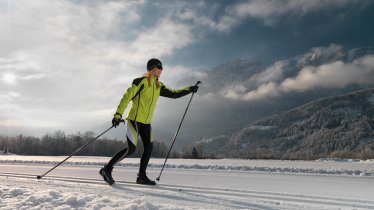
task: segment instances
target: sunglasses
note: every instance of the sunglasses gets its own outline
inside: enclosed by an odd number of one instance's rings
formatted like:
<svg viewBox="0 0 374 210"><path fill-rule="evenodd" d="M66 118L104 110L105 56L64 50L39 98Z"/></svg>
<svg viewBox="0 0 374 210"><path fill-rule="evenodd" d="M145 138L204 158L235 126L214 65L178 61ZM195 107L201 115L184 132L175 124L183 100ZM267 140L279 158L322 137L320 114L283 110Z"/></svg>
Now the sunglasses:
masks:
<svg viewBox="0 0 374 210"><path fill-rule="evenodd" d="M161 70L163 70L163 69L162 65L156 65L156 69L157 68Z"/></svg>

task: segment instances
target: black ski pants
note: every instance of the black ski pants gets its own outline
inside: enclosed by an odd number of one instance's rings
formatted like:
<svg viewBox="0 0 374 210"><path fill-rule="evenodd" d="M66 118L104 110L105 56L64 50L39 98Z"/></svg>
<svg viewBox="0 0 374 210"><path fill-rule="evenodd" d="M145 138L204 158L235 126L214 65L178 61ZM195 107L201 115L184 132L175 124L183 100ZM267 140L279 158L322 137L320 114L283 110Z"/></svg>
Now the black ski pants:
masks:
<svg viewBox="0 0 374 210"><path fill-rule="evenodd" d="M139 135L142 140L143 145L144 149L143 153L141 157L140 164L139 173L146 173L146 171L153 147L152 129L150 124L145 124L138 122L127 120L127 132L126 137L127 139L128 147L123 149L113 156L107 165L108 168L112 168L114 165L135 152L137 146L137 142Z"/></svg>

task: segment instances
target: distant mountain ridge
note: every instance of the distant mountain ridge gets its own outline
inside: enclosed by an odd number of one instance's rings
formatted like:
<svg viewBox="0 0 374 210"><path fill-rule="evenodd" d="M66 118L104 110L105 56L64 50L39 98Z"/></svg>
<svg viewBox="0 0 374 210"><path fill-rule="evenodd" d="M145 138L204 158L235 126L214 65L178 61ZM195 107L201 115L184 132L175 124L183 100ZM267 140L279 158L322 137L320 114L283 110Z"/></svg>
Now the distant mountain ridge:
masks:
<svg viewBox="0 0 374 210"><path fill-rule="evenodd" d="M329 97L316 100L291 110L255 122L250 124L241 130L233 134L224 145L219 150L228 156L232 156L252 158L310 159L333 156L347 156L360 158L360 154L364 158L373 158L374 150L374 88L364 90L338 96Z"/></svg>
<svg viewBox="0 0 374 210"><path fill-rule="evenodd" d="M272 81L278 85L287 78L294 78L304 69L308 67L315 67L340 61L344 63L350 63L357 59L374 55L374 47L369 47L357 48L348 50L338 45L333 44L326 47L316 47L305 53L291 58L278 61L269 66L264 66L259 60L254 58L248 59L237 59L218 66L206 72L205 76L191 78L187 78L179 82L180 86L192 84L198 80L203 82L192 107L195 110L188 113L191 119L199 123L194 123L190 125L184 123L184 128L189 131L194 131L182 136L178 137L178 142L176 146L180 148L191 145L191 141L195 142L210 139L219 138L222 142L222 137L216 137L224 135L228 138L239 129L257 120L292 109L301 105L320 98L345 94L350 92L373 87L373 85L361 85L357 84L336 88L330 88L316 87L310 90L290 92L270 98L265 97L259 100L249 101L237 100L225 97L225 93L231 88L235 87L242 88L247 92L255 90L260 86ZM209 150L207 145L205 150Z"/></svg>

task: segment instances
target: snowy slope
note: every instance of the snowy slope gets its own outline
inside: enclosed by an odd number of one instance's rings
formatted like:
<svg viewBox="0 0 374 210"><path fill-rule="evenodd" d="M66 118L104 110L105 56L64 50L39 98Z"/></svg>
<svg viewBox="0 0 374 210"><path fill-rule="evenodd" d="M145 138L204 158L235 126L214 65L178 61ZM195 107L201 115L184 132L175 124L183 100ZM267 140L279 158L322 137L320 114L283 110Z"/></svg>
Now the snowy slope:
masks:
<svg viewBox="0 0 374 210"><path fill-rule="evenodd" d="M109 158L81 157L74 158L68 162L38 181L35 177L45 172L64 157L0 156L0 209L172 209L323 209L374 209L374 179L373 172L374 161L334 160L307 161L243 160L226 159L222 160L170 160L157 186L145 186L134 184L139 159L125 159L122 164L115 168L114 175L117 182L112 188L99 179L98 171L101 164L106 162ZM158 176L163 159L151 159L150 167L148 171L150 178L154 179ZM357 171L357 173L347 173L343 175L346 171ZM329 171L329 173L321 173L317 171ZM249 171L245 168L255 168ZM286 170L277 170L282 168Z"/></svg>

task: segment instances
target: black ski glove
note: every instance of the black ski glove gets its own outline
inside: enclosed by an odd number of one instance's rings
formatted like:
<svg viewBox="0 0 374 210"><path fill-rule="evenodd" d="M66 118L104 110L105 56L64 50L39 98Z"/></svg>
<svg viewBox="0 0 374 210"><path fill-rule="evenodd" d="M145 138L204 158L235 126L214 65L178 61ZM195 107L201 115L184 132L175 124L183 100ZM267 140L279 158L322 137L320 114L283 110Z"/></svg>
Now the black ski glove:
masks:
<svg viewBox="0 0 374 210"><path fill-rule="evenodd" d="M199 87L200 86L195 85L197 86L190 86L190 92L195 93L198 91Z"/></svg>
<svg viewBox="0 0 374 210"><path fill-rule="evenodd" d="M121 121L121 119L119 118L114 117L112 120L112 124L116 129L117 125L118 127Z"/></svg>

